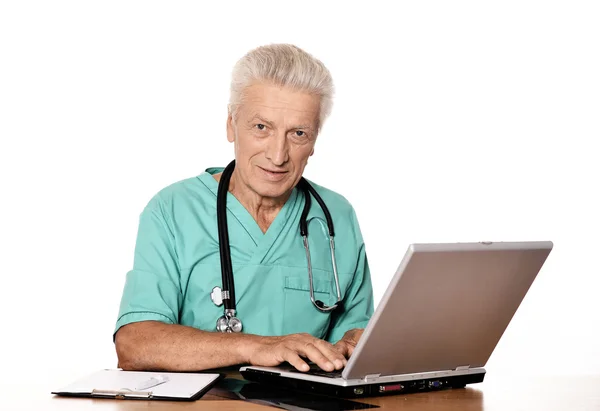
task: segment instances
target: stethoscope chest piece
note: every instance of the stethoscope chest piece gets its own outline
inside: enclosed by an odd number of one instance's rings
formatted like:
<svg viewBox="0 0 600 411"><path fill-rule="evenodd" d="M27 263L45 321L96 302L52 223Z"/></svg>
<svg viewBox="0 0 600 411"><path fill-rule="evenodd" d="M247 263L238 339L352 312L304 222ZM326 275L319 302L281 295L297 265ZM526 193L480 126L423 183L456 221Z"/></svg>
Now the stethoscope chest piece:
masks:
<svg viewBox="0 0 600 411"><path fill-rule="evenodd" d="M217 331L222 332L241 332L242 328L242 323L240 319L236 317L236 309L225 309L225 314L218 318L216 326ZM216 306L222 306L225 298L228 298L228 291L223 292L220 286L215 286L212 290L210 295L211 299Z"/></svg>
<svg viewBox="0 0 600 411"><path fill-rule="evenodd" d="M222 332L233 332L238 333L242 331L242 323L240 319L236 317L236 310L225 310L225 314L218 319L216 326L217 331Z"/></svg>

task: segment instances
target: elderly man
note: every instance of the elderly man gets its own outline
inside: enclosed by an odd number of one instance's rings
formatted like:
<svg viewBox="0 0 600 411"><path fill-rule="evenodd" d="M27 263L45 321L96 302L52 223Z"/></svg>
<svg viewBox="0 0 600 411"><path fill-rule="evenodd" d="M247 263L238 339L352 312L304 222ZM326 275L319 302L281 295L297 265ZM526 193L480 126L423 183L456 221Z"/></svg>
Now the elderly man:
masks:
<svg viewBox="0 0 600 411"><path fill-rule="evenodd" d="M332 107L333 84L330 73L321 62L295 46L282 44L258 47L240 59L233 71L226 139L234 144L235 160L225 169L210 168L197 177L178 182L160 191L141 213L133 268L127 275L114 336L120 367L130 370L200 370L246 363L271 367L286 361L301 371L308 371L308 360L327 371L343 368L373 312L372 288L364 244L354 210L344 197L301 178L309 157L313 154L317 136ZM230 294L221 292L216 286L229 290L222 273L228 266L235 281ZM225 298L229 315L219 320L219 330L240 332L217 332L217 320L225 313L220 298ZM335 231L335 247L331 249L328 214ZM301 236L301 221L306 221L307 237ZM217 207L219 186L222 190L220 215ZM318 197L322 198L325 207L319 206ZM316 193L307 195L310 186Z"/></svg>

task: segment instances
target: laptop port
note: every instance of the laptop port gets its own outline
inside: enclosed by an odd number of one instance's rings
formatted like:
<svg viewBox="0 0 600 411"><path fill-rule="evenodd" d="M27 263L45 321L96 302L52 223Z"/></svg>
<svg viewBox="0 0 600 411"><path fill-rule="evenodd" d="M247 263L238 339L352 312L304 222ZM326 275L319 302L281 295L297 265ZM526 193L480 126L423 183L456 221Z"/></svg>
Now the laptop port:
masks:
<svg viewBox="0 0 600 411"><path fill-rule="evenodd" d="M433 388L433 389L437 388L441 388L443 384L441 381L435 380L433 381L429 381L428 386L429 384L429 388Z"/></svg>
<svg viewBox="0 0 600 411"><path fill-rule="evenodd" d="M400 391L404 389L404 386L401 384L392 384L390 385L383 385L379 386L379 392L395 392Z"/></svg>

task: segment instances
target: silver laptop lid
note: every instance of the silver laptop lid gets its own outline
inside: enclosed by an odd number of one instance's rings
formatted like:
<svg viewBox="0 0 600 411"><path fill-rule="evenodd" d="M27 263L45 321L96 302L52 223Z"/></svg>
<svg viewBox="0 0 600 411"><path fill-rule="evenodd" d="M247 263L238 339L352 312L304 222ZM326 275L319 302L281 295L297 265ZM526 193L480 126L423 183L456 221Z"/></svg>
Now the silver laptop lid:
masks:
<svg viewBox="0 0 600 411"><path fill-rule="evenodd" d="M390 375L469 368L483 367L487 361L553 247L552 242L489 243L432 244L414 244L410 246L342 374L345 379L360 378L370 375Z"/></svg>

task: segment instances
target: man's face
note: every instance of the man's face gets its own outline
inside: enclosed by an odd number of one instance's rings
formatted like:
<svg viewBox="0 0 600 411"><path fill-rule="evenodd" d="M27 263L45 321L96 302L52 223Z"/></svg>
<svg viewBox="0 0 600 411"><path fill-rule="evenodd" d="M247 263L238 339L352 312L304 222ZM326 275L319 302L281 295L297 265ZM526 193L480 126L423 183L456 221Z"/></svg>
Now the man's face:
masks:
<svg viewBox="0 0 600 411"><path fill-rule="evenodd" d="M265 83L257 83L245 88L243 103L238 108L236 120L229 116L227 124L228 140L235 144L236 174L245 185L261 197L278 198L290 192L300 179L307 163L308 157L313 155L319 118L320 97L304 92Z"/></svg>

